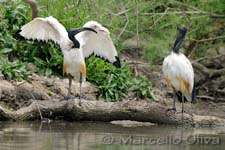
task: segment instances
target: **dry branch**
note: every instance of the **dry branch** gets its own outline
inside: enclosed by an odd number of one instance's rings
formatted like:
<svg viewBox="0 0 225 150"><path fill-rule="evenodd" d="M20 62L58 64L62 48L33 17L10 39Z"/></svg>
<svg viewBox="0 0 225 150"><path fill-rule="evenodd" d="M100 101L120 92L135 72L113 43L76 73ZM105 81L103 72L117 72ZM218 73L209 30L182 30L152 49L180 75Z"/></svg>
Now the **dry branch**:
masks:
<svg viewBox="0 0 225 150"><path fill-rule="evenodd" d="M174 12L168 12L164 13L166 12L158 13L140 13L141 16L146 16L161 15L169 15L173 14L184 15L204 15L214 18L225 18L225 15L221 15L207 12L195 11L176 11Z"/></svg>
<svg viewBox="0 0 225 150"><path fill-rule="evenodd" d="M199 70L205 75L211 78L217 76L221 76L225 75L225 69L224 68L222 69L209 69L207 68L203 65L199 63L195 62L192 63L192 64L195 68Z"/></svg>
<svg viewBox="0 0 225 150"><path fill-rule="evenodd" d="M91 121L102 121L106 122L116 120L132 120L137 121L150 122L160 124L182 124L181 113L167 112L168 107L159 103L155 102L149 102L144 100L138 101L131 100L133 101L112 102L94 101L82 100L81 106L79 104L79 100L77 99L65 101L65 100L62 101L58 99L53 100L41 101L37 100L27 107L22 108L16 111L10 111L0 107L0 120L32 120L40 118L39 111L36 104L38 104L44 118L57 119L64 119L74 121L84 121L82 120ZM203 116L184 114L184 123L188 125L192 125L196 126L203 125L224 125L225 121L219 118L210 116Z"/></svg>
<svg viewBox="0 0 225 150"><path fill-rule="evenodd" d="M125 10L126 10L124 5L122 1L120 1L122 8L125 13L124 13L126 21L126 22L123 28L117 38L120 39L121 36L126 29L127 26L129 22L129 18Z"/></svg>

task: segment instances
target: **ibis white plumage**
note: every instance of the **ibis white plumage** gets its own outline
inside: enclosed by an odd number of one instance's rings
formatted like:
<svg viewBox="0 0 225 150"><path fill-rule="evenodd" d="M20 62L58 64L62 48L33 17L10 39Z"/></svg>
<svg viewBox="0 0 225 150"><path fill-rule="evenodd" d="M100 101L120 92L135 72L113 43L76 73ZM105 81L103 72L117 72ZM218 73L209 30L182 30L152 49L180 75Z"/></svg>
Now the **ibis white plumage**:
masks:
<svg viewBox="0 0 225 150"><path fill-rule="evenodd" d="M63 60L63 73L67 74L69 79L69 83L68 94L67 98L71 98L71 89L72 79L80 75L80 97L81 95L81 89L82 83L86 78L86 71L85 58L92 54L100 56L112 63L117 67L120 67L120 63L117 52L109 34L109 31L98 23L94 21L87 22L82 28L71 29L67 31L63 25L55 18L50 16L46 18L36 18L23 26L22 26L21 30L19 34L26 39L35 39L45 41L52 40L59 45L62 51L64 59Z"/></svg>
<svg viewBox="0 0 225 150"><path fill-rule="evenodd" d="M102 26L102 25L95 21L87 21L89 22L85 23L83 27L86 28L90 28L96 31L97 33L98 34L94 34L89 32L83 32L75 35L76 39L80 42L80 47L82 51L85 58L89 57L91 55L95 55L100 57L108 61L118 68L120 67L120 61L118 57L118 54L112 40L110 36L110 33L108 29ZM74 29L70 30L73 31L73 30ZM76 33L76 28L75 31Z"/></svg>
<svg viewBox="0 0 225 150"><path fill-rule="evenodd" d="M183 121L184 103L185 99L189 100L190 101L194 101L195 96L194 87L194 73L193 68L190 61L189 61L185 55L180 52L179 51L181 45L184 39L186 34L187 28L183 26L180 26L179 28L178 26L179 34L174 44L173 50L169 56L168 56L164 59L162 69L164 77L168 84L168 85L172 87L174 91L174 101L172 110L176 111L175 103L176 95L178 98L178 100L182 102L182 119Z"/></svg>

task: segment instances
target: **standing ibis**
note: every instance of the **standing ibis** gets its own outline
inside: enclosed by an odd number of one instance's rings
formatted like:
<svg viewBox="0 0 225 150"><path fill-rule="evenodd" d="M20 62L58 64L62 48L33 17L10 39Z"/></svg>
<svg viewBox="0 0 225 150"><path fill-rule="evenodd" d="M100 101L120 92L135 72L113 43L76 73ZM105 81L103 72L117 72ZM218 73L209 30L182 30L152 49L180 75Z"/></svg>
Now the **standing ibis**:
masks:
<svg viewBox="0 0 225 150"><path fill-rule="evenodd" d="M175 102L176 96L181 103L182 101L182 111L181 109L182 116L182 120L183 122L184 104L185 100L187 100L193 102L195 98L194 81L194 73L193 68L190 61L189 61L185 55L180 52L179 51L181 45L185 37L187 30L188 29L184 26L180 26L179 28L178 26L179 34L174 44L173 50L170 55L169 55L164 59L162 69L164 77L168 84L170 86L173 88L174 96L173 108L168 110L172 110L176 111Z"/></svg>

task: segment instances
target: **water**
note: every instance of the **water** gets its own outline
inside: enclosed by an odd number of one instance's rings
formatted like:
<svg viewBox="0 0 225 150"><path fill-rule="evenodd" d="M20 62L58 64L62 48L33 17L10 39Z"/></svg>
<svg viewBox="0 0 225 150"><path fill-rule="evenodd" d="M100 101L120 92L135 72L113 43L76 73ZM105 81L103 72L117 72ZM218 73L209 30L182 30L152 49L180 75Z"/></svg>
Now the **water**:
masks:
<svg viewBox="0 0 225 150"><path fill-rule="evenodd" d="M197 149L200 150L224 150L225 144L225 128L220 127L214 128L201 128L183 127L159 125L144 127L123 127L119 125L114 125L107 123L95 123L91 122L87 123L67 122L54 122L50 124L42 124L38 122L0 122L0 150L96 150L120 150L118 149L127 150L151 150L155 149L178 150L182 149L187 150Z"/></svg>

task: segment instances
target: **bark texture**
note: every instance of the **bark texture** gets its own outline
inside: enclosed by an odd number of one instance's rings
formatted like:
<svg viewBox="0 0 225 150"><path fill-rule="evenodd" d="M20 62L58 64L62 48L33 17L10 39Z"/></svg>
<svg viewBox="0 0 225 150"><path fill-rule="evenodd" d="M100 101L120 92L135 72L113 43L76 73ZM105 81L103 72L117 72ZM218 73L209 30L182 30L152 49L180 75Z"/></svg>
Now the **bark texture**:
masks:
<svg viewBox="0 0 225 150"><path fill-rule="evenodd" d="M97 101L92 101L81 99L81 105L79 105L79 99L72 99L67 101L63 100L55 99L46 101L34 100L29 106L21 108L15 111L11 111L4 108L0 106L0 119L3 120L17 120L15 121L33 120L40 119L40 111L43 118L56 119L61 119L73 121L102 121L107 122L115 120L130 120L146 122L150 122L159 124L184 124L196 126L205 126L220 125L224 125L225 123L224 119L219 118L211 116L203 116L184 114L184 118L183 123L181 117L181 113L175 113L171 111L167 112L168 107L156 102L149 102L144 100L136 101L109 102Z"/></svg>

